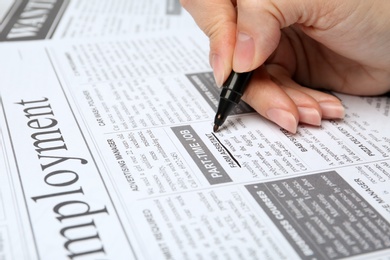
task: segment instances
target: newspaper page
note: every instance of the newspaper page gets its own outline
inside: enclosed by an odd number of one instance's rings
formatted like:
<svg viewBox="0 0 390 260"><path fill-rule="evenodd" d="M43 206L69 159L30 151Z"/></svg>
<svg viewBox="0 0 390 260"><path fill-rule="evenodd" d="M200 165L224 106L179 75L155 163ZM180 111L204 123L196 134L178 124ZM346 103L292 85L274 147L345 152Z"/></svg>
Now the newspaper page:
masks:
<svg viewBox="0 0 390 260"><path fill-rule="evenodd" d="M243 103L236 110L219 132L212 133L213 119L218 100L218 94L207 59L209 42L202 35L181 33L151 36L140 36L125 40L85 41L2 43L0 50L1 64L1 132L2 158L0 190L0 259L344 259L390 259L390 160L389 118L362 98L338 94L346 109L345 120L324 120L321 127L301 125L295 135L291 134L259 116ZM385 107L388 99L383 97L381 101Z"/></svg>
<svg viewBox="0 0 390 260"><path fill-rule="evenodd" d="M146 0L140 1L118 0L84 0L80 1L74 0L0 0L0 41L21 41L51 39L72 39L106 37L111 37L121 35L147 34L159 32L188 30L190 28L194 28L195 24L189 14L181 8L179 0Z"/></svg>
<svg viewBox="0 0 390 260"><path fill-rule="evenodd" d="M373 107L375 107L376 110L383 115L383 116L388 117L390 116L390 93L385 94L387 95L372 97L362 97L363 102L365 102L369 104Z"/></svg>
<svg viewBox="0 0 390 260"><path fill-rule="evenodd" d="M199 31L188 29L194 24L176 0L154 1L103 0L99 1L41 0L2 0L0 7L0 127L0 259L287 259L390 259L390 146L389 97L355 97L337 94L346 108L345 120L327 120L319 127L300 125L297 133L293 135L261 117L244 103L240 104L218 133L211 132L219 94L208 61L208 41ZM41 39L54 39L50 41L29 41Z"/></svg>

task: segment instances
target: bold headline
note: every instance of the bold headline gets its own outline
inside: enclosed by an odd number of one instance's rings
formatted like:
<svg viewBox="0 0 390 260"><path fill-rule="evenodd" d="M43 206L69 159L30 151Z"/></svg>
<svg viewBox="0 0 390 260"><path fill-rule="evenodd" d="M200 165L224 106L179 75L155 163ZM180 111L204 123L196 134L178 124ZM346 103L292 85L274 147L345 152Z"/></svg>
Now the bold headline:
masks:
<svg viewBox="0 0 390 260"><path fill-rule="evenodd" d="M57 191L52 193L46 193L30 198L36 203L47 203L48 207L52 207L52 215L48 217L56 219L61 227L58 232L65 240L63 247L70 254L66 255L71 259L92 254L105 254L104 248L94 218L97 215L108 215L109 213L105 205L101 205L96 209L92 209L90 204L86 199L86 195L83 187L79 184L82 177L82 173L78 171L81 165L85 165L89 163L86 159L77 157L66 156L69 152L65 139L58 125L59 123L55 116L48 98L44 98L39 100L32 100L28 101L22 100L16 104L22 106L24 115L27 120L26 126L33 132L30 135L33 148L36 153L41 172L36 173L32 172L28 174L36 174L36 178L41 178L42 190L51 189ZM89 246L78 247L80 244L85 244ZM76 248L83 248L83 250L71 250ZM83 234L76 237L75 234ZM58 157L59 153L64 155Z"/></svg>

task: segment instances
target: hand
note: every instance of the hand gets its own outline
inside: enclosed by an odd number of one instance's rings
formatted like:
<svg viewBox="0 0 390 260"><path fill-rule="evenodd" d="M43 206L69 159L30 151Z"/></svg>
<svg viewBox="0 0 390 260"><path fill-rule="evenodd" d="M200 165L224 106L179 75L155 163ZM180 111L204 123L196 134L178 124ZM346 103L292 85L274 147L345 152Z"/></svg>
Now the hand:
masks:
<svg viewBox="0 0 390 260"><path fill-rule="evenodd" d="M257 70L242 99L265 117L291 132L296 132L298 122L320 126L322 118L343 118L344 109L340 101L334 96L314 89L325 89L354 95L375 95L382 94L390 90L390 20L387 16L390 12L390 1L375 0L208 0L181 0L181 4L192 15L199 26L210 39L210 61L217 84L222 85L232 69L237 72Z"/></svg>

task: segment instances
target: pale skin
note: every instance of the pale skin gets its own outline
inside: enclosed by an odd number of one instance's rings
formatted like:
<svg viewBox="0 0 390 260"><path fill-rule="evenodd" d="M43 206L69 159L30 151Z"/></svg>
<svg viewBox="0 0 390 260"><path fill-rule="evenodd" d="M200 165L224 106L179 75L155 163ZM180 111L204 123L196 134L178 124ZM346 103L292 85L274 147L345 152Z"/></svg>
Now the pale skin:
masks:
<svg viewBox="0 0 390 260"><path fill-rule="evenodd" d="M344 109L340 101L334 96L314 89L325 89L337 92L356 95L379 95L390 91L390 0L385 0L180 0L183 7L191 14L198 25L210 39L210 62L217 85L222 85L232 69L237 72L256 71L242 99L260 114L290 132L296 133L298 122L319 126L322 119L338 119L344 117Z"/></svg>

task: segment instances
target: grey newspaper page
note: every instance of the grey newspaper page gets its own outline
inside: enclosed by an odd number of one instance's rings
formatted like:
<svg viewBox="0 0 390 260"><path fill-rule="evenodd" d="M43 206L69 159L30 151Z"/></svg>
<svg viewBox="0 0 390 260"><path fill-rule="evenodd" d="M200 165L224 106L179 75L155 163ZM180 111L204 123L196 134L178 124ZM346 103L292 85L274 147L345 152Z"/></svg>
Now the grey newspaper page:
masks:
<svg viewBox="0 0 390 260"><path fill-rule="evenodd" d="M164 32L175 30L187 30L196 26L195 25L188 13L181 8L179 0L143 0L141 1L129 0L16 0L0 0L0 41L24 41L48 39L72 39L87 38L110 37L122 35L125 36L137 34Z"/></svg>
<svg viewBox="0 0 390 260"><path fill-rule="evenodd" d="M169 15L178 12L174 1L114 1L112 6L106 1L70 1L57 8L56 15L62 13L50 40L32 40L4 41L0 46L0 259L127 259L233 259L390 259L390 142L389 97L356 97L334 93L345 105L346 117L342 120L324 120L319 128L300 124L297 134L291 134L263 118L242 101L217 134L212 131L219 93L208 61L209 45L207 37L195 27L185 30L178 29ZM142 31L154 30L152 18L159 19L153 12L167 12L170 17L164 22L174 27L162 33L135 33L127 37L104 37L104 22L96 22L101 37L85 34L69 10L73 10L79 20L101 18L118 22L121 16L110 17L108 7L145 14ZM25 1L3 1L0 13L4 22L14 6ZM27 1L42 6L60 1ZM106 22L107 26L118 29L119 24ZM123 19L119 25L132 31ZM184 14L182 26L188 19Z"/></svg>

